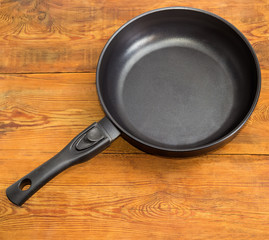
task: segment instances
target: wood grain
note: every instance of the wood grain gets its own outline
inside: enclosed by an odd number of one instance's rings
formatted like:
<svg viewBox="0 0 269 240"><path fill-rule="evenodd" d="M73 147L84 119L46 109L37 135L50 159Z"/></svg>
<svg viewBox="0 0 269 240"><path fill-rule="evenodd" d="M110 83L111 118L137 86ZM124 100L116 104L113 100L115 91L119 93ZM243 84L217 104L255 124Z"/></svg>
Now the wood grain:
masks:
<svg viewBox="0 0 269 240"><path fill-rule="evenodd" d="M70 1L56 0L0 0L0 183L0 240L57 239L116 239L205 240L209 239L262 240L269 239L269 46L269 0L254 1L250 0L192 0L137 1L125 0L74 0ZM222 148L206 155L193 158L165 158L146 154L133 147L121 138L117 139L110 148L90 161L73 167L60 174L21 207L10 204L5 195L5 188L51 157L64 147L74 136L94 121L101 119L104 115L98 100L95 83L95 69L101 50L111 35L123 24L135 16L149 10L167 6L187 6L205 9L224 17L244 33L253 46L258 56L262 70L262 90L258 104L250 119L234 140Z"/></svg>
<svg viewBox="0 0 269 240"><path fill-rule="evenodd" d="M238 0L234 1L226 0L218 0L214 1L202 0L185 1L171 0L161 1L151 0L143 1L139 0L135 1L131 0L112 0L106 1L94 0L74 1L52 0L0 0L0 42L1 48L0 53L3 57L0 63L0 72L5 73L48 72L95 72L97 61L102 49L109 38L120 26L137 15L149 10L162 7L173 6L186 6L204 9L217 14L226 19L238 27L246 36L254 46L257 51L259 57L264 58L262 62L262 66L269 66L268 55L264 56L264 51L269 51L268 29L269 13L269 7L268 0L261 0L257 1L249 0Z"/></svg>
<svg viewBox="0 0 269 240"><path fill-rule="evenodd" d="M18 236L22 239L73 239L75 235L81 239L132 239L136 238L147 239L210 239L267 239L269 235L268 231L269 213L269 156L206 156L183 160L151 156L144 154L101 154L89 162L73 167L50 182L27 203L21 208L11 205L6 198L2 197L0 202L1 232L3 239L13 239ZM12 183L21 173L26 172L31 168L25 159L32 158L19 151L19 157L24 158L21 162L4 157L1 161L2 168L8 170L10 166L10 161L14 161L18 164L16 168L0 176L0 180L8 184ZM44 154L47 158L50 154Z"/></svg>
<svg viewBox="0 0 269 240"><path fill-rule="evenodd" d="M0 96L2 100L0 104L2 108L0 112L0 133L4 134L4 138L0 136L0 145L6 149L22 149L33 150L39 152L41 148L46 151L57 152L62 148L76 135L90 124L101 119L104 115L103 111L98 99L95 82L95 74L87 73L65 73L61 74L26 74L0 75L0 79L2 86ZM258 104L253 114L245 126L231 143L220 149L208 154L268 154L269 138L269 82L265 80L269 78L269 70L263 70L262 75L264 80L262 83L262 90ZM140 153L142 152L133 147L122 139L118 139L117 144L113 144L108 150L109 153ZM58 144L52 144L52 141L56 143Z"/></svg>

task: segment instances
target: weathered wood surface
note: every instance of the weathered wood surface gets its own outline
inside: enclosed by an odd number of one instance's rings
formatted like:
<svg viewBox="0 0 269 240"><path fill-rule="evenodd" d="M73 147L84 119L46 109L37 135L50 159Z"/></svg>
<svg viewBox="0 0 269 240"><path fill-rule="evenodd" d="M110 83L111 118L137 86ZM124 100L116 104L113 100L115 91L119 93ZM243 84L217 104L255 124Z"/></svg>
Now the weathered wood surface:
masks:
<svg viewBox="0 0 269 240"><path fill-rule="evenodd" d="M0 142L1 148L8 149L32 149L38 152L45 148L49 148L45 151L57 152L77 134L93 122L101 119L104 115L103 111L98 99L95 82L95 74L91 73L59 73L57 74L21 74L9 75L11 74L0 75L1 89L0 96L1 100L0 125L0 131L5 137L0 138ZM269 80L269 69L262 72L263 77L262 90L258 104L252 116L234 140L229 144L209 154L268 154L269 142ZM122 139L118 139L117 144L113 144L107 151L109 153L141 153L141 151L133 147Z"/></svg>
<svg viewBox="0 0 269 240"><path fill-rule="evenodd" d="M108 1L92 0L71 1L55 0L2 0L0 3L0 53L2 57L0 64L0 72L5 73L40 72L95 72L97 61L103 47L110 36L124 23L137 15L149 10L162 7L173 6L186 6L205 9L217 14L226 19L238 27L247 37L254 46L259 57L263 59L262 66L268 66L269 62L268 56L269 52L268 26L269 16L269 7L268 0L235 0L237 1L223 0L212 1L204 0L181 1L169 0L163 1L149 0L145 1L137 0L112 0Z"/></svg>
<svg viewBox="0 0 269 240"><path fill-rule="evenodd" d="M139 1L124 0L97 1L29 0L13 1L1 0L0 5L0 194L0 239L73 239L216 239L269 239L269 54L269 0L256 1L242 0L226 0L208 1L204 0L182 1ZM143 153L120 138L115 141L110 148L87 163L75 166L56 177L26 203L21 207L13 206L5 197L5 188L54 155L78 133L94 121L101 119L104 115L98 101L95 84L95 69L100 52L108 39L118 27L133 17L148 10L166 6L188 6L205 9L224 17L244 33L253 45L260 61L262 69L262 91L257 107L246 125L232 142L220 149L203 156L188 159L158 157Z"/></svg>
<svg viewBox="0 0 269 240"><path fill-rule="evenodd" d="M229 155L220 157L211 155L184 160L170 159L142 154L101 154L87 163L73 167L60 175L49 183L21 208L11 205L2 195L0 201L1 233L2 239L129 239L247 239L268 239L269 205L269 183L268 178L269 156ZM24 151L18 151L14 159L9 159L10 154L1 158L0 165L5 174L0 176L1 183L9 184L23 173L28 171L39 161L33 162L33 156L29 155ZM16 162L16 166L10 171L11 161ZM42 158L48 157L52 154L42 152ZM1 189L1 196L5 191Z"/></svg>

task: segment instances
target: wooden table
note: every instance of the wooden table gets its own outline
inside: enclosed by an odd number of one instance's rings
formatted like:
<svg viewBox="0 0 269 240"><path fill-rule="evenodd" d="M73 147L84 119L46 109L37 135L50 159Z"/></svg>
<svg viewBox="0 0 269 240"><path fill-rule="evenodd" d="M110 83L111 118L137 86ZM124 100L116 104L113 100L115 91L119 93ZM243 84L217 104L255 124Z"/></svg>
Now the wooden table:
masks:
<svg viewBox="0 0 269 240"><path fill-rule="evenodd" d="M202 0L182 1L168 0L74 0L70 1L58 0L25 0L15 1L1 0L0 5L0 168L0 239L35 239L110 239L207 239L269 239L269 4L268 0L220 0L212 1ZM91 123L105 116L98 101L95 85L95 71L99 55L106 42L116 29L128 20L148 10L168 6L179 6L198 7L213 12L228 20L243 32L252 44L258 56L262 70L262 89L257 108L245 127L233 141L221 149L203 156L185 159L175 158L165 158L146 154L136 149L120 138L114 142L110 148L90 161L73 167L56 177L20 208L12 204L6 199L5 190L8 186L51 157L60 150L78 133Z"/></svg>

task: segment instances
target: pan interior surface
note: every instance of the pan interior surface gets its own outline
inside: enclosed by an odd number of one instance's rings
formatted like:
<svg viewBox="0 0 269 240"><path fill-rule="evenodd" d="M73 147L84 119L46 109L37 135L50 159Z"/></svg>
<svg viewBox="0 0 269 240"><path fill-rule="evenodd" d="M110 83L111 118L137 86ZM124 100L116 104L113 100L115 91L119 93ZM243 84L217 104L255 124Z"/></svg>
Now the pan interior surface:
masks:
<svg viewBox="0 0 269 240"><path fill-rule="evenodd" d="M257 89L257 71L254 59L248 46L235 30L219 19L201 12L179 9L156 12L137 19L126 26L114 37L107 47L100 64L97 82L99 89L99 96L106 112L128 135L154 147L171 149L175 151L198 147L211 143L225 136L240 124L248 113L254 100Z"/></svg>

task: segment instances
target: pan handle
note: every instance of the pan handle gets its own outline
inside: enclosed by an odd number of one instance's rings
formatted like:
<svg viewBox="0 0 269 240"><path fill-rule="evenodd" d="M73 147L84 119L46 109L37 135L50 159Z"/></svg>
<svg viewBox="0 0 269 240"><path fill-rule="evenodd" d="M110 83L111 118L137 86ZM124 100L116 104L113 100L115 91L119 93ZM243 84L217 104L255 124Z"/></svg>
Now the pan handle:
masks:
<svg viewBox="0 0 269 240"><path fill-rule="evenodd" d="M114 125L105 117L100 121L91 125L83 131L70 142L64 149L49 160L7 188L6 193L7 196L10 201L19 206L20 206L36 192L54 177L69 167L74 165L85 161L92 158L99 153L108 147L111 143L114 140L121 134ZM30 187L29 188L25 190L26 187Z"/></svg>

